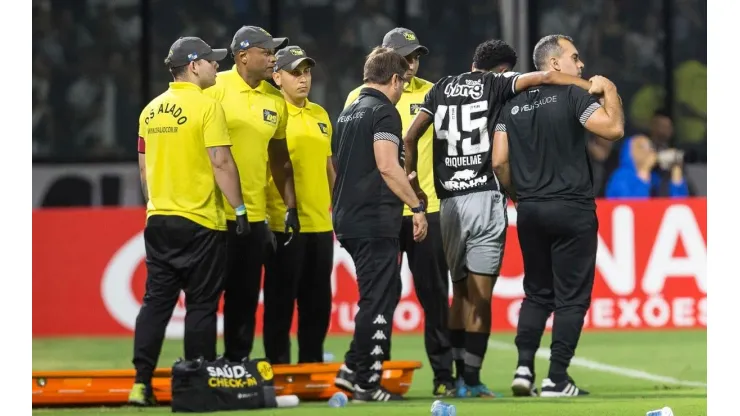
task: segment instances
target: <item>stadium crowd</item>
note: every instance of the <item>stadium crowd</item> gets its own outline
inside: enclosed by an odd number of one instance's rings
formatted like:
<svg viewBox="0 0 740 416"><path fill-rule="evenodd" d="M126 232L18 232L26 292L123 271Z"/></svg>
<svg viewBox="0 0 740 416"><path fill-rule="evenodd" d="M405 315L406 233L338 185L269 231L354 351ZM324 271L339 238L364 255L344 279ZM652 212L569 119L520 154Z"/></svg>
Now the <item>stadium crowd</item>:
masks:
<svg viewBox="0 0 740 416"><path fill-rule="evenodd" d="M278 13L276 36L285 36L302 47L321 64L315 68L311 99L325 107L334 122L349 91L361 82L362 59L386 32L399 24L396 0L281 0L272 4L266 0L179 0L176 12L171 12L172 0L149 0L148 68L143 68L141 0L84 0L33 0L33 155L35 161L62 161L135 160L135 138L138 113L142 105L165 88L169 79L161 58L172 39L185 34L199 36L215 47L227 47L235 30L245 23L270 28L271 14ZM661 0L597 0L593 1L561 0L532 3L538 26L531 34L537 38L549 33L564 33L576 38L585 65L584 77L600 73L618 84L627 116L626 137L643 132L655 142L656 135L669 134L670 145L686 151L687 160L706 163L706 4L699 0L676 0L673 4L673 66L665 68L665 35ZM452 3L441 0L407 0L403 26L412 28L431 50L424 58L418 76L433 82L445 74L466 70L474 45L486 38L501 37L499 2L463 0ZM596 137L589 137L597 194L604 197L609 176L620 167L619 147ZM666 71L674 71L672 119L663 115ZM222 63L222 70L232 66L231 57ZM528 51L519 51L521 60L530 59ZM149 81L147 90L140 84Z"/></svg>

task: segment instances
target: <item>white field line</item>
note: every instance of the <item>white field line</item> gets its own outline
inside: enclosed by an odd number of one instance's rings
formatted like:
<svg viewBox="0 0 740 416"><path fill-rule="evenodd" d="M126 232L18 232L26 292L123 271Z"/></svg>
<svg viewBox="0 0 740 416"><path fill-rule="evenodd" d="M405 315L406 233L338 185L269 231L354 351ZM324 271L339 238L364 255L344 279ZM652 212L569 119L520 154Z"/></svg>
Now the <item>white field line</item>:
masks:
<svg viewBox="0 0 740 416"><path fill-rule="evenodd" d="M576 357L571 360L571 365L585 368L591 370L614 374L626 377L643 380L670 384L694 387L707 387L707 384L702 382L682 380L671 377L648 373L644 371L610 365L601 363L587 359ZM514 345L498 341L489 341L488 345L493 349L516 351L516 347ZM542 359L549 360L550 356L550 350L546 348L540 348L535 356Z"/></svg>

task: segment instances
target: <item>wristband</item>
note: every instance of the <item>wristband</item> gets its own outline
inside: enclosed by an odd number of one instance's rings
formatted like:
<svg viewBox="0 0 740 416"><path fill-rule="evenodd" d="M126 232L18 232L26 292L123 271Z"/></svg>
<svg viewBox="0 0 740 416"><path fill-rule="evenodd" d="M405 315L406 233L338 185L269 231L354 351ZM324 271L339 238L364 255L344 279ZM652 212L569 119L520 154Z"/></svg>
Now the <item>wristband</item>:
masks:
<svg viewBox="0 0 740 416"><path fill-rule="evenodd" d="M245 215L246 213L246 208L244 204L241 205L235 208L235 212L237 216Z"/></svg>

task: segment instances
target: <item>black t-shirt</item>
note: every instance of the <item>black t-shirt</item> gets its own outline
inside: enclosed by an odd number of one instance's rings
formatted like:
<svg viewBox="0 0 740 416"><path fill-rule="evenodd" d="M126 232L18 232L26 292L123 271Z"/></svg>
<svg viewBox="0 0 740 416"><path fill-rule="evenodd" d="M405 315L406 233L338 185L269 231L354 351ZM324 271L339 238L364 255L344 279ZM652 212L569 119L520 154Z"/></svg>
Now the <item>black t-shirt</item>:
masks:
<svg viewBox="0 0 740 416"><path fill-rule="evenodd" d="M516 190L519 202L556 200L567 201L589 209L595 208L594 196L593 175L587 148L587 136L584 126L589 117L600 107L598 100L584 89L574 86L539 86L520 93L506 104L500 116L495 130L507 132L512 182Z"/></svg>
<svg viewBox="0 0 740 416"><path fill-rule="evenodd" d="M436 192L440 200L473 192L499 189L499 184L492 170L491 160L492 138L497 118L505 102L515 95L515 86L518 73L508 72L503 74L488 72L470 72L459 75L445 77L438 81L427 94L421 109L434 117L433 166Z"/></svg>
<svg viewBox="0 0 740 416"><path fill-rule="evenodd" d="M336 179L332 197L334 231L338 238L398 237L401 226L403 203L390 189L381 176L376 163L373 142L380 140L387 140L399 146L399 164L403 164L402 122L398 111L388 98L380 91L370 88L363 88L357 99L343 110L337 121L331 145L336 167Z"/></svg>

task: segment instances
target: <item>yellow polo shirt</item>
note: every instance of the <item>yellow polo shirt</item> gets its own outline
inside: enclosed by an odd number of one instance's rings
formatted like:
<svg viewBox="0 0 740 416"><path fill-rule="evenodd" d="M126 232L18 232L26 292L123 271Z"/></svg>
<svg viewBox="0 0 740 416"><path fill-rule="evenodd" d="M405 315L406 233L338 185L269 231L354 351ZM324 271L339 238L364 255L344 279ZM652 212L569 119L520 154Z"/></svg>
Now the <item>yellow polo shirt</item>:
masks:
<svg viewBox="0 0 740 416"><path fill-rule="evenodd" d="M230 70L219 72L216 84L203 91L221 103L225 113L227 126L232 143L232 153L240 174L242 191L250 222L264 221L266 217L266 196L268 152L268 145L271 139L284 139L287 120L286 104L280 91L264 80L256 88L252 88L240 77L235 66ZM235 221L235 213L229 204L225 201L227 219Z"/></svg>
<svg viewBox="0 0 740 416"><path fill-rule="evenodd" d="M428 197L427 213L439 212L440 203L435 192L433 171L432 152L433 129L431 126L421 137L418 143L417 166L417 172L421 188ZM402 119L402 126L404 136L417 115L427 93L435 84L415 76L405 87L404 91L396 107ZM358 97L363 86L359 86L349 94L345 103L345 108ZM412 215L409 207L404 205L404 216Z"/></svg>
<svg viewBox="0 0 740 416"><path fill-rule="evenodd" d="M218 102L204 94L200 87L188 82L171 82L167 91L152 100L142 111L139 118L139 152L145 154L146 177L148 194L147 218L153 215L179 215L212 230L226 230L225 205L229 207L216 183L211 163L206 148L231 145L223 110Z"/></svg>
<svg viewBox="0 0 740 416"><path fill-rule="evenodd" d="M287 102L288 119L286 139L292 165L301 232L328 232L333 230L330 211L331 197L327 172L327 160L331 153L331 140L333 129L327 112L319 105L306 100L306 105L302 109ZM271 176L268 185L267 201L269 228L274 231L284 232L284 217L287 209Z"/></svg>

